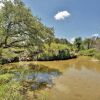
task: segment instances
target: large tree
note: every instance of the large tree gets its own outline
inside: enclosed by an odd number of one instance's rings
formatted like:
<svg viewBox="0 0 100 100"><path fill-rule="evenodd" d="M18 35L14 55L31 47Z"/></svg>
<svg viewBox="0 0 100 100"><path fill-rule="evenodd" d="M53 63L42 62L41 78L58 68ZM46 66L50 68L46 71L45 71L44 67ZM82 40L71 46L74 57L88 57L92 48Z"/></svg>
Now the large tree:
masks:
<svg viewBox="0 0 100 100"><path fill-rule="evenodd" d="M52 32L51 28L48 28L42 24L39 18L33 16L31 13L30 9L27 9L24 4L24 3L19 0L15 0L15 2L7 1L3 1L4 5L5 6L1 9L0 18L0 39L1 39L0 43L0 47L6 48L11 47L26 47L32 45L38 44L44 42L46 38L54 37L53 36L53 30Z"/></svg>
<svg viewBox="0 0 100 100"><path fill-rule="evenodd" d="M54 31L53 29L46 26L42 24L41 20L35 16L32 15L31 10L27 8L21 0L13 0L13 1L8 0L4 0L1 2L5 5L0 10L0 48L2 52L2 49L9 49L10 47L10 50L8 50L10 53L11 48L17 48L21 49L22 48L26 49L30 50L28 49L33 49L35 47L39 47L39 48L48 40L46 39L51 40L54 36Z"/></svg>

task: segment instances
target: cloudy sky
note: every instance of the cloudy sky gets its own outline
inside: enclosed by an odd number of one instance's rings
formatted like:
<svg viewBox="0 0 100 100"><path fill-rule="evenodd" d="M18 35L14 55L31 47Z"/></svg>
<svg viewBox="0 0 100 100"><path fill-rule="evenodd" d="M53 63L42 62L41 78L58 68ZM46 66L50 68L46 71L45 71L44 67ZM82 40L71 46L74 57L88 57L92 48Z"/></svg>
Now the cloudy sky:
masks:
<svg viewBox="0 0 100 100"><path fill-rule="evenodd" d="M47 25L48 26L54 26L55 30L55 33L57 37L63 38L74 39L76 37L80 36L84 37L88 37L96 35L97 37L98 33L100 36L100 0L23 0L27 6L31 8L33 15L35 15L41 18L43 23Z"/></svg>

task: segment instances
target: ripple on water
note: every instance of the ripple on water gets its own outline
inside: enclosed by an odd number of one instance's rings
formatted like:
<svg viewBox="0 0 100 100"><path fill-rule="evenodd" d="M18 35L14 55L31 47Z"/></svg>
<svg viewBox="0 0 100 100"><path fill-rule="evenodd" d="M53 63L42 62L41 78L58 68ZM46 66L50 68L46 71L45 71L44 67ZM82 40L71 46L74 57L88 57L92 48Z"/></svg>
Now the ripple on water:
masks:
<svg viewBox="0 0 100 100"><path fill-rule="evenodd" d="M95 70L90 69L86 69L88 68L82 66L81 69L76 69L75 66L73 67L69 67L71 68L67 69L63 75L58 78L60 79L55 80L55 84L57 84L51 89L50 94L51 96L52 94L52 100L100 100L100 73Z"/></svg>

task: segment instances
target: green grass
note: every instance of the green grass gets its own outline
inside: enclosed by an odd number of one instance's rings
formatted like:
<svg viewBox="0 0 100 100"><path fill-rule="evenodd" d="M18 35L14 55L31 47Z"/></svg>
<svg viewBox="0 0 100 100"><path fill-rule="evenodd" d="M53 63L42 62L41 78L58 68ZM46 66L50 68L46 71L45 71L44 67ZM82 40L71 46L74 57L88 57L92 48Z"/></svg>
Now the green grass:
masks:
<svg viewBox="0 0 100 100"><path fill-rule="evenodd" d="M0 100L25 100L23 95L20 94L19 89L21 88L18 82L11 82L4 84L0 85Z"/></svg>
<svg viewBox="0 0 100 100"><path fill-rule="evenodd" d="M13 77L15 75L7 73L6 74L0 75L0 84L8 83Z"/></svg>
<svg viewBox="0 0 100 100"><path fill-rule="evenodd" d="M96 50L94 49L90 49L86 50L83 50L79 51L78 55L83 56L94 56Z"/></svg>

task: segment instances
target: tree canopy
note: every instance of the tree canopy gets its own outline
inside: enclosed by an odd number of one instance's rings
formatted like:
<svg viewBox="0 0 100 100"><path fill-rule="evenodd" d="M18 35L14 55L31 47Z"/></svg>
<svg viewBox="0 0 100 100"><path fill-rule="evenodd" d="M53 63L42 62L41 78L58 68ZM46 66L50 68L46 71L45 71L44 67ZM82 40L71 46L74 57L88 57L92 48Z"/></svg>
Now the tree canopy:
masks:
<svg viewBox="0 0 100 100"><path fill-rule="evenodd" d="M40 49L45 43L50 44L54 37L54 29L52 27L48 27L42 23L40 19L36 16L33 16L33 15L30 9L26 7L24 3L20 0L2 0L3 6L0 10L0 59L5 58L13 58L17 56L19 52L20 55L20 52L27 52L25 51L31 52L31 50L33 51L37 48L39 48Z"/></svg>
<svg viewBox="0 0 100 100"><path fill-rule="evenodd" d="M14 2L8 1L3 1L4 7L1 9L0 14L0 47L4 48L15 47L27 47L36 45L40 45L40 43L42 44L47 38L49 39L54 36L54 32L52 28L47 27L41 23L40 19L35 16L32 15L31 10L26 7L23 2L19 0L15 0Z"/></svg>

